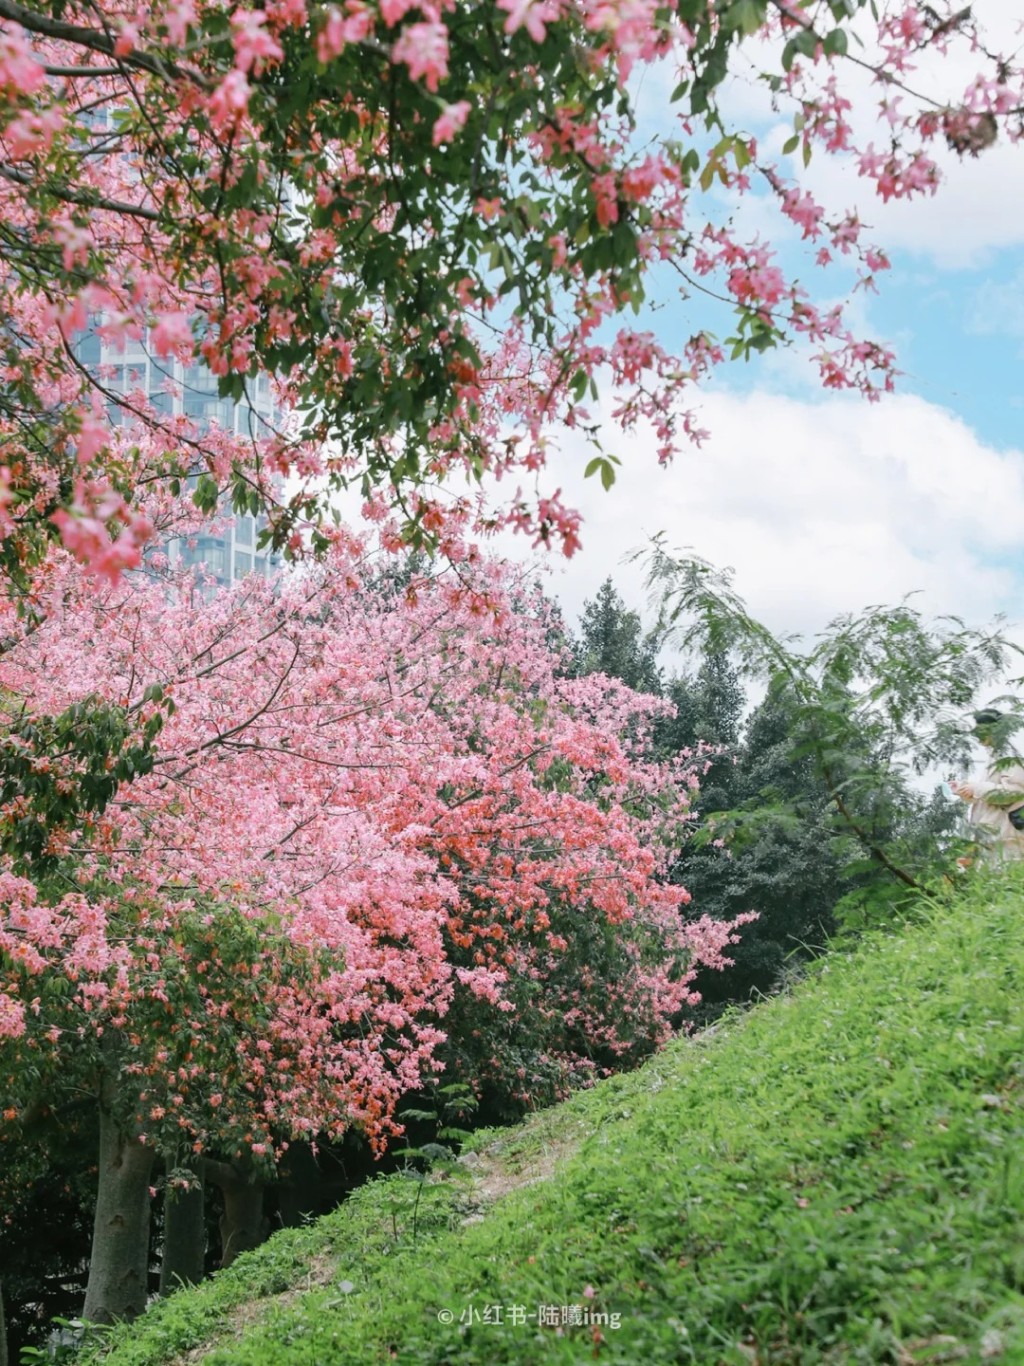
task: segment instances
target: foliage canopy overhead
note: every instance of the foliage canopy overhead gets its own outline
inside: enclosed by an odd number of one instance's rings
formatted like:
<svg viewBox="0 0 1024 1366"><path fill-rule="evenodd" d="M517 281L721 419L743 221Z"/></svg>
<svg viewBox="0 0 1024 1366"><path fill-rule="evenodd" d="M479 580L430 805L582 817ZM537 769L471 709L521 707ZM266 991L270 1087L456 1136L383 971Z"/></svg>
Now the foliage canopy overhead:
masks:
<svg viewBox="0 0 1024 1366"><path fill-rule="evenodd" d="M589 433L597 449L589 470L609 486L617 474L588 406L607 385L621 427L650 423L660 460L701 434L689 394L725 355L748 357L793 336L809 340L825 385L876 394L892 385L892 355L848 330L839 308L819 309L763 239L748 240L708 190L765 191L822 264L845 254L866 282L888 264L853 213L832 214L729 118L722 88L740 46L795 122L789 153L852 155L883 199L931 193L939 180L934 143L977 155L999 136L1020 137L1023 101L1020 63L990 51L969 10L806 0L495 0L356 0L225 5L207 0L0 2L0 244L10 307L0 339L0 531L7 574L21 579L55 533L86 563L111 578L136 561L150 531L145 494L200 475L195 498L208 511L227 493L237 509L271 508L273 543L296 552L307 536L322 550L332 533L324 516L331 488L362 484L370 510L398 538L447 547L454 527L508 522L571 553L578 542L578 515L537 479L559 423ZM204 364L227 399L242 400L267 372L290 419L235 436L168 413L152 395L85 368L78 343L90 327L109 347L140 342L157 366ZM675 272L683 295L712 293L734 310L733 334L723 342L696 330L671 353L649 332L615 320L640 308L653 270ZM914 69L924 53L968 44L979 75L952 105L914 90ZM871 68L881 85L882 140L859 139L841 80L850 63ZM665 124L645 143L633 96L643 67L675 85ZM487 507L460 492L487 472L523 482L502 507Z"/></svg>

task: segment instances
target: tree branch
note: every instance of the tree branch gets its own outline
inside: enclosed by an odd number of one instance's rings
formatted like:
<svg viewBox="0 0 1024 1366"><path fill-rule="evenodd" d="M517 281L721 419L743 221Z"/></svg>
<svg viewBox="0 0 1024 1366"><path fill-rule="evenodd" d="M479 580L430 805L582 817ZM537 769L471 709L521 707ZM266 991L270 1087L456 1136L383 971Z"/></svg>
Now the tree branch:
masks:
<svg viewBox="0 0 1024 1366"><path fill-rule="evenodd" d="M16 23L29 32L118 58L123 64L146 71L164 80L187 80L207 90L212 88L211 82L197 71L182 67L174 62L137 49L124 54L115 53L116 39L87 26L72 24L57 20L11 0L0 0L0 17Z"/></svg>
<svg viewBox="0 0 1024 1366"><path fill-rule="evenodd" d="M93 209L103 209L118 213L142 218L156 222L161 221L161 215L158 211L129 203L110 199L88 190L77 190L48 183L45 188L58 199ZM29 188L34 187L37 183L33 177L6 164L0 164L0 177Z"/></svg>

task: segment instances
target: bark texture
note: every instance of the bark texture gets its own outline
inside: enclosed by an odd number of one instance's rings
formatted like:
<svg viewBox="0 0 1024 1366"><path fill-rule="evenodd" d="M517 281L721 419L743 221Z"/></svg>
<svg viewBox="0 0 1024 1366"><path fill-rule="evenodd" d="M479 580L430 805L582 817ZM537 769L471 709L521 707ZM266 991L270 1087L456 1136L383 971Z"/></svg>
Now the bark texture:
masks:
<svg viewBox="0 0 1024 1366"><path fill-rule="evenodd" d="M221 1268L230 1266L239 1254L260 1246L269 1235L269 1223L264 1215L264 1184L249 1173L223 1162L207 1160L207 1176L220 1187L224 1202L224 1212L220 1221L222 1249Z"/></svg>
<svg viewBox="0 0 1024 1366"><path fill-rule="evenodd" d="M164 1238L160 1277L160 1295L167 1295L181 1285L196 1284L204 1277L206 1244L204 1166L203 1159L191 1157L187 1160L171 1158L167 1168L191 1172L192 1184L188 1190L167 1186L164 1207Z"/></svg>
<svg viewBox="0 0 1024 1366"><path fill-rule="evenodd" d="M0 1366L9 1366L9 1361L3 1300L2 1285L0 1283Z"/></svg>
<svg viewBox="0 0 1024 1366"><path fill-rule="evenodd" d="M87 1321L104 1324L135 1317L145 1309L147 1299L150 1215L150 1183L154 1157L153 1149L142 1145L135 1137L125 1135L111 1113L108 1094L100 1098L99 1180L89 1274L83 1316Z"/></svg>

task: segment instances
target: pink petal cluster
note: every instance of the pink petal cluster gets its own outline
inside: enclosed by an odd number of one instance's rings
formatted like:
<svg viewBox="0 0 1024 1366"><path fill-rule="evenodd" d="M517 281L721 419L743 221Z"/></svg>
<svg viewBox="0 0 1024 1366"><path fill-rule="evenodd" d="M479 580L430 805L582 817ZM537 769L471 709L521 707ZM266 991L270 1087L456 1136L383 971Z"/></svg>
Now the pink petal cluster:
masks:
<svg viewBox="0 0 1024 1366"><path fill-rule="evenodd" d="M410 79L415 81L422 80L429 91L436 93L440 84L448 76L448 35L445 26L436 22L417 22L403 29L391 52L392 62L407 64Z"/></svg>
<svg viewBox="0 0 1024 1366"><path fill-rule="evenodd" d="M452 141L465 124L472 106L468 100L463 100L450 105L446 105L442 113L434 123L432 131L432 140L435 147Z"/></svg>
<svg viewBox="0 0 1024 1366"><path fill-rule="evenodd" d="M129 780L102 813L51 837L54 854L68 853L69 877L54 897L8 867L0 869L0 1035L22 1050L71 1050L111 1028L126 1040L121 1080L148 1132L268 1155L287 1138L360 1126L379 1147L399 1128L395 1106L445 1065L453 1078L505 1090L510 1104L529 1104L596 1077L593 1049L626 1063L655 1047L690 1000L697 964L720 965L737 926L680 919L688 894L664 881L665 863L688 827L693 780L688 761L654 764L644 751L664 704L606 678L566 679L547 643L545 616L508 572L470 557L456 577L419 578L399 597L366 577L364 547L352 540L319 572L276 585L254 578L210 601L183 585L137 579L85 593L71 563L59 557L50 566L54 610L37 630L17 625L0 665L0 715L53 715L78 702L126 707L139 723L163 716L153 770ZM41 761L56 784L75 781L74 762L59 754ZM20 797L0 817L25 816ZM533 1059L520 1077L509 1059Z"/></svg>

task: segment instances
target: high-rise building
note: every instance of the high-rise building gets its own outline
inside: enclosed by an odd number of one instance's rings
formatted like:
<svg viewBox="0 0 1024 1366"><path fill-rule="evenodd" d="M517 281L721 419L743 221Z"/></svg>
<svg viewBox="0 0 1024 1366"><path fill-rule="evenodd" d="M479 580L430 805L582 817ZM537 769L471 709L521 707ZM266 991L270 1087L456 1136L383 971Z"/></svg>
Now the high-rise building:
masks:
<svg viewBox="0 0 1024 1366"><path fill-rule="evenodd" d="M108 392L125 395L137 389L146 394L155 410L168 415L185 414L201 429L214 422L225 430L254 436L277 415L268 376L262 375L251 383L248 401L236 402L219 396L216 379L203 363L184 366L179 361L153 356L148 346L148 335L137 341L128 340L123 349L108 346L92 327L76 340L75 348L79 361L100 378ZM281 566L280 556L266 548L258 548L259 533L266 527L266 517L230 516L217 519L218 534L201 534L188 539L172 539L159 547L173 566L204 566L210 578L220 585L231 583L253 572L267 576ZM113 125L114 108L99 102L80 116L80 127L102 141ZM109 420L116 425L124 416L114 403L109 404Z"/></svg>
<svg viewBox="0 0 1024 1366"><path fill-rule="evenodd" d="M214 422L226 431L258 436L259 429L274 419L275 407L268 377L260 376L252 383L248 400L237 402L219 396L216 379L203 363L184 366L179 361L153 356L145 339L129 341L123 349L111 348L91 329L75 344L79 360L101 379L106 390L119 395L141 390L159 413L186 415L201 428ZM240 515L218 520L216 533L202 533L190 539L172 539L160 547L172 566L204 566L210 579L223 586L254 572L265 576L277 570L281 563L279 555L258 545L259 533L267 526L265 516ZM117 424L123 416L114 403L109 404L110 422Z"/></svg>

